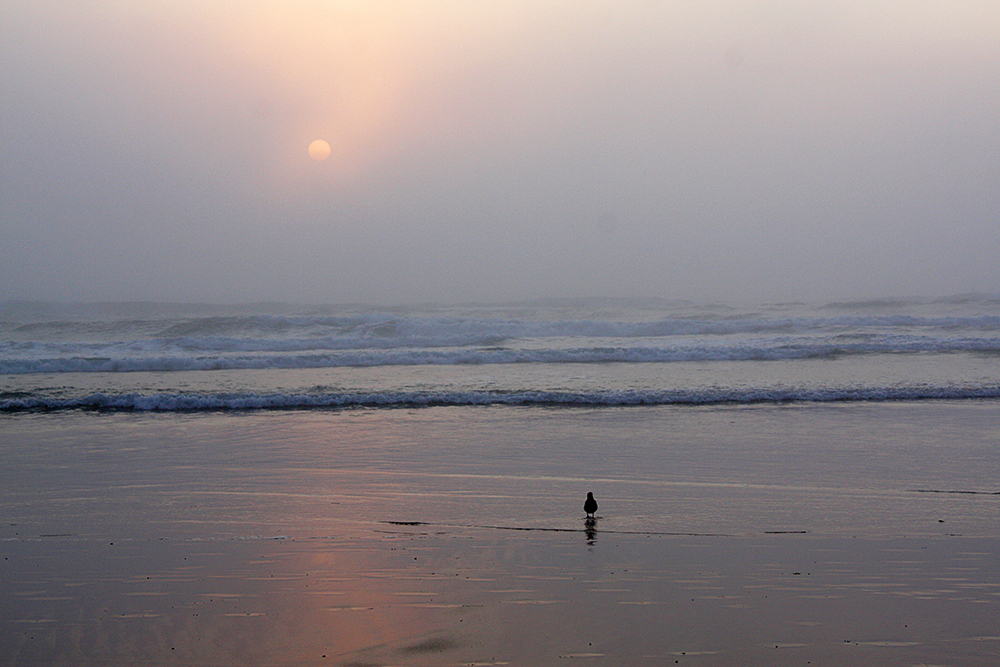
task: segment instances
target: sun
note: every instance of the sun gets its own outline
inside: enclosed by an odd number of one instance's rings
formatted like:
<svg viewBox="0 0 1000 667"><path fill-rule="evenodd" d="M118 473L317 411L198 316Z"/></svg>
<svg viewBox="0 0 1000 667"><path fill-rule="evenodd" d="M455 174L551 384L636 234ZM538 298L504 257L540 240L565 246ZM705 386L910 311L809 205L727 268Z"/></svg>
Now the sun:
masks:
<svg viewBox="0 0 1000 667"><path fill-rule="evenodd" d="M324 161L331 155L331 148L329 143L322 139L316 139L308 146L308 153L311 158L316 161Z"/></svg>

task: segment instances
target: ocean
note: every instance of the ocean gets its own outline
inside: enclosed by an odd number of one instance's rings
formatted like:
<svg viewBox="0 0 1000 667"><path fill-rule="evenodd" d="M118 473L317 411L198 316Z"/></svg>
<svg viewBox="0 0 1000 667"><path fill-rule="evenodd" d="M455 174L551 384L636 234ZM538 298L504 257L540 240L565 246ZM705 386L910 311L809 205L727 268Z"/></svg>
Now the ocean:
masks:
<svg viewBox="0 0 1000 667"><path fill-rule="evenodd" d="M186 411L508 405L532 406L731 405L793 402L966 400L1000 398L1000 297L969 295L949 298L739 306L656 300L573 300L487 305L397 307L256 305L224 306L160 304L63 304L7 303L0 306L0 412L82 410Z"/></svg>
<svg viewBox="0 0 1000 667"><path fill-rule="evenodd" d="M971 295L950 298L743 306L652 300L584 300L382 308L360 306L5 303L0 316L0 663L14 665L556 664L839 665L998 664L996 624L1000 602L1000 297ZM587 491L600 503L595 519L583 516Z"/></svg>

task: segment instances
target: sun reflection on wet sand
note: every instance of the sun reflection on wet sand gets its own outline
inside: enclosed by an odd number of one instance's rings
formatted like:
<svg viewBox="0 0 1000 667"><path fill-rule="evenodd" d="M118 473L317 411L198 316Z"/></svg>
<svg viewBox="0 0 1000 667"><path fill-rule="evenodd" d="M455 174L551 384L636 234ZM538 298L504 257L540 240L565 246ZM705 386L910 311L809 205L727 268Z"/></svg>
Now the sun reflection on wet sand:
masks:
<svg viewBox="0 0 1000 667"><path fill-rule="evenodd" d="M348 540L296 541L292 540L164 541L130 541L109 543L45 540L4 545L8 571L15 571L3 617L6 627L2 655L30 657L34 664L159 664L168 660L183 664L301 664L386 647L397 651L451 630L434 611L434 591L423 593L418 600L405 594L423 585L422 571L406 564L411 549L393 547L391 538L368 539L358 542Z"/></svg>
<svg viewBox="0 0 1000 667"><path fill-rule="evenodd" d="M8 585L3 598L1 655L22 657L33 664L316 664L325 658L332 664L549 664L556 658L587 658L599 664L658 664L667 659L702 657L700 664L796 664L805 659L861 660L901 666L928 655L963 655L963 664L989 664L1000 652L1000 640L991 629L1000 589L995 576L996 539L884 540L777 536L750 538L611 535L588 547L581 534L530 531L504 535L492 529L401 527L334 538L213 540L128 540L114 543L56 537L3 542Z"/></svg>

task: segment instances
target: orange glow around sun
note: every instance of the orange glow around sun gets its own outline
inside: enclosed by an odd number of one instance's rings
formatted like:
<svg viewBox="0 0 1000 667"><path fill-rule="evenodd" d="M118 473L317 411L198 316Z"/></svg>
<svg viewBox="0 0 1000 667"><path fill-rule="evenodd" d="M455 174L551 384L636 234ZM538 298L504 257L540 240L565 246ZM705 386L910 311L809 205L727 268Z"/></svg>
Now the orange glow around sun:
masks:
<svg viewBox="0 0 1000 667"><path fill-rule="evenodd" d="M248 73L256 100L268 112L263 125L274 162L270 186L282 191L320 183L323 179L332 184L348 182L361 176L396 144L402 100L418 59L405 54L414 47L412 35L408 34L407 17L421 5L345 1L289 3L249 2L220 26L223 42L236 69ZM323 169L316 172L315 163L322 163Z"/></svg>
<svg viewBox="0 0 1000 667"><path fill-rule="evenodd" d="M332 0L277 3L270 0L248 0L229 10L226 5L182 4L154 13L158 20L170 17L170 27L206 67L196 71L208 92L209 109L246 109L244 121L256 137L251 149L265 160L256 171L261 189L280 197L299 195L303 188L361 185L383 163L432 132L454 137L454 104L438 104L431 98L437 94L452 94L447 77L497 60L495 54L503 50L512 25L540 33L543 22L526 20L537 6L524 0L481 4L457 0L429 3L413 0L385 3L362 0ZM321 137L329 151L314 144Z"/></svg>

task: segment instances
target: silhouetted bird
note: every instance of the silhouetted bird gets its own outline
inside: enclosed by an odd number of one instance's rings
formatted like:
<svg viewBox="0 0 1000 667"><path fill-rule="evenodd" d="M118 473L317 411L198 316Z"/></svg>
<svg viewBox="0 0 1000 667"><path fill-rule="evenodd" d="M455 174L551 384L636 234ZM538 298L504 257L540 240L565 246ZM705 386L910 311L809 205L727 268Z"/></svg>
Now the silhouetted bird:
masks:
<svg viewBox="0 0 1000 667"><path fill-rule="evenodd" d="M598 504L594 497L592 492L588 492L586 500L583 507L585 511L588 516L593 516L596 512L598 508Z"/></svg>

